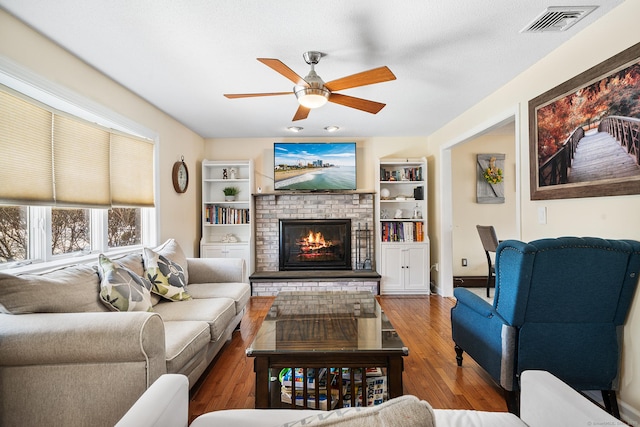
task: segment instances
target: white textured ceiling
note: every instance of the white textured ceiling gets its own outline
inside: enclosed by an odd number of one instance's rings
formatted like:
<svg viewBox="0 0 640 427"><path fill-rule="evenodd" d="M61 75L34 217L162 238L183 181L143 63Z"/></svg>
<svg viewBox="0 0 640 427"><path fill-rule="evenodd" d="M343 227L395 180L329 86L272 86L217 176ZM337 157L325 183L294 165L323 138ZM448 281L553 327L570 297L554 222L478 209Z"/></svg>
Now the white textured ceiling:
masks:
<svg viewBox="0 0 640 427"><path fill-rule="evenodd" d="M386 136L426 136L465 111L623 1L617 0L562 0L558 3L548 0L327 0L323 1L271 0L0 0L0 6L116 81L164 111L203 137L327 137L324 127L333 124L342 128L331 137ZM315 69L325 82L386 64L398 80L341 91L346 94L388 104L377 116L332 103L311 112L308 119L292 123L297 103L294 95L229 100L222 93L282 92L292 90L293 83L255 59L259 57L278 58L303 77L310 70L301 55L310 49L327 53ZM549 6L586 5L600 6L567 32L526 34L518 32ZM301 133L291 134L285 127L293 125L305 127Z"/></svg>

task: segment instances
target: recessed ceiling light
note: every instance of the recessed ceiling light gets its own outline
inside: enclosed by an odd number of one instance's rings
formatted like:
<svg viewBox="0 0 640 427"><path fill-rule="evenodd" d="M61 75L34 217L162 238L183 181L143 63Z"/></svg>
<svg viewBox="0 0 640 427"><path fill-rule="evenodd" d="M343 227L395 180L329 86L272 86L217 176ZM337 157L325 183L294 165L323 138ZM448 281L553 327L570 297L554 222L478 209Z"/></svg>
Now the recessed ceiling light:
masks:
<svg viewBox="0 0 640 427"><path fill-rule="evenodd" d="M340 129L339 128L338 126L328 126L324 128L327 132L334 132Z"/></svg>
<svg viewBox="0 0 640 427"><path fill-rule="evenodd" d="M304 129L301 127L295 126L294 126L287 127L287 129L292 132L296 132L296 133L301 131Z"/></svg>

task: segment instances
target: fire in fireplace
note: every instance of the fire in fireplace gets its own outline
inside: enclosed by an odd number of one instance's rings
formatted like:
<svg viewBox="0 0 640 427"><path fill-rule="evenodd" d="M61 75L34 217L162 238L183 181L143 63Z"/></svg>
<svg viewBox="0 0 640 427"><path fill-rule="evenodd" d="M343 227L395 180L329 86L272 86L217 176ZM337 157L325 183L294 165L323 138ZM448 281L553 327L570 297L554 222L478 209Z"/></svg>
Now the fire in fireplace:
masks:
<svg viewBox="0 0 640 427"><path fill-rule="evenodd" d="M328 269L351 270L351 219L304 220L280 220L279 251L279 267L280 271L289 270L307 270Z"/></svg>

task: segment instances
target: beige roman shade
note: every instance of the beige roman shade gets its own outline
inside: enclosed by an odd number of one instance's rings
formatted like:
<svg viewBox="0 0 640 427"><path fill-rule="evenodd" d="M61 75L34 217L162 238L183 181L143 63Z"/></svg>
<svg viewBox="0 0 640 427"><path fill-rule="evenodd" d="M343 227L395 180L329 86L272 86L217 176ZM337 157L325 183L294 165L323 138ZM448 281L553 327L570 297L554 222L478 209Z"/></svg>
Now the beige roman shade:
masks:
<svg viewBox="0 0 640 427"><path fill-rule="evenodd" d="M147 141L128 136L112 133L110 146L111 150L111 205L116 206L129 206L154 207L153 172L153 145Z"/></svg>
<svg viewBox="0 0 640 427"><path fill-rule="evenodd" d="M153 174L153 155L154 145L149 141L115 132L70 116L56 112L11 93L0 91L0 202L19 204L37 204L57 206L108 207L114 206L133 207L154 207Z"/></svg>
<svg viewBox="0 0 640 427"><path fill-rule="evenodd" d="M54 171L55 196L57 205L73 205L103 207L111 206L109 158L109 132L66 117L55 115L53 140L54 154L53 166Z"/></svg>
<svg viewBox="0 0 640 427"><path fill-rule="evenodd" d="M21 202L28 201L34 204L54 204L54 193L52 163L52 124L53 114L47 110L4 92L0 91L0 199L9 202Z"/></svg>

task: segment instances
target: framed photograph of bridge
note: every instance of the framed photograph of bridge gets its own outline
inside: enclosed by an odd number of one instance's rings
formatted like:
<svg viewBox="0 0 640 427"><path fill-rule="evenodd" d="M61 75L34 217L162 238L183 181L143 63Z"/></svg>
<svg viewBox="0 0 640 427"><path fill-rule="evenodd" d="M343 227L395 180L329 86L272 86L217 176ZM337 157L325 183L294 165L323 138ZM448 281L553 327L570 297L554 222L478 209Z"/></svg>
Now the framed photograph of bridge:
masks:
<svg viewBox="0 0 640 427"><path fill-rule="evenodd" d="M640 194L640 47L639 43L539 96L529 101L530 159L530 187L532 200L576 198Z"/></svg>

